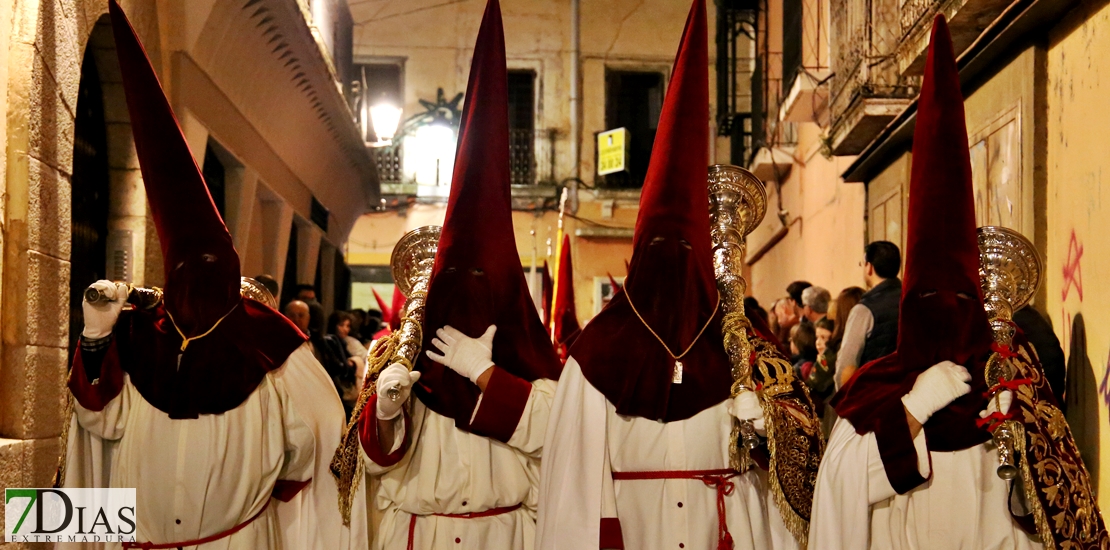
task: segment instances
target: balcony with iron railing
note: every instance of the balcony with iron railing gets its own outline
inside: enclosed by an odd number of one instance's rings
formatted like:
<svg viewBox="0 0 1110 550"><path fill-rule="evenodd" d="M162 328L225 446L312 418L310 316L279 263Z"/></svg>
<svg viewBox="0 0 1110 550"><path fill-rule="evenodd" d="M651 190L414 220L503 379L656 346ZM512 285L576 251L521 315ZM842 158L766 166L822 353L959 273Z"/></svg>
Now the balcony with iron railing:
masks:
<svg viewBox="0 0 1110 550"><path fill-rule="evenodd" d="M854 155L863 152L883 130L911 104L919 89L933 18L938 12L946 15L957 57L974 43L983 31L1005 11L1011 0L831 0L833 77L830 104L832 123L830 138L833 154Z"/></svg>
<svg viewBox="0 0 1110 550"><path fill-rule="evenodd" d="M941 13L946 16L955 51L957 56L975 41L986 27L997 18L1013 2L1009 0L901 0L899 26L901 37L895 56L899 71L904 74L921 74L924 68L926 53L934 15Z"/></svg>
<svg viewBox="0 0 1110 550"><path fill-rule="evenodd" d="M756 70L752 76L752 153L748 163L749 169L759 178L764 181L782 181L789 173L793 165L795 149L798 143L797 123L780 119L778 114L784 98L783 79L779 77L782 65L782 54L778 52L771 52L766 54L759 54Z"/></svg>
<svg viewBox="0 0 1110 550"><path fill-rule="evenodd" d="M900 72L893 54L903 37L901 4L919 0L832 0L831 9L832 31L832 73L829 106L831 119L830 138L832 152L837 155L852 155L860 153L890 122L908 106L917 92L918 77Z"/></svg>
<svg viewBox="0 0 1110 550"><path fill-rule="evenodd" d="M554 157L555 130L510 129L510 178L514 208L525 210L551 208L556 205L559 191L554 172ZM402 139L391 145L370 148L382 185L382 194L387 202L387 206L394 206L417 199L421 195L419 186L410 172L406 177L404 146L406 142ZM435 198L441 201L446 197L441 193Z"/></svg>

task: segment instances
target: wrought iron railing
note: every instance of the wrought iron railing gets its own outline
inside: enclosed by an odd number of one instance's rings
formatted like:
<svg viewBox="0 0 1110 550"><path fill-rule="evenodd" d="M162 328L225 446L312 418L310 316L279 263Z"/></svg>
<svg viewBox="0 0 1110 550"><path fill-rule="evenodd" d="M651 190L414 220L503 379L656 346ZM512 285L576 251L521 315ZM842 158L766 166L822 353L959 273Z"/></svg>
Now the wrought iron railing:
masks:
<svg viewBox="0 0 1110 550"><path fill-rule="evenodd" d="M510 176L512 185L531 185L536 183L536 132L531 129L510 129Z"/></svg>
<svg viewBox="0 0 1110 550"><path fill-rule="evenodd" d="M538 183L538 149L542 150L549 158L544 159L545 174L551 171L551 175L544 175L549 180L553 178L554 158L554 134L550 131L544 130L539 132L529 129L523 130L515 129L510 131L510 176L512 185L534 185ZM387 185L404 183L403 160L403 145L399 144L389 146L375 147L369 149L377 168L380 182Z"/></svg>
<svg viewBox="0 0 1110 550"><path fill-rule="evenodd" d="M833 76L830 83L830 108L834 127L839 125L857 99L873 97L906 98L915 96L919 77L901 75L894 54L905 36L907 21L910 26L938 4L935 0L831 0L832 39L831 50Z"/></svg>
<svg viewBox="0 0 1110 550"><path fill-rule="evenodd" d="M900 14L900 24L901 38L907 36L917 25L922 18L929 14L935 13L939 8L942 2L939 0L900 0L899 12Z"/></svg>
<svg viewBox="0 0 1110 550"><path fill-rule="evenodd" d="M803 61L803 0L783 0L782 74L784 86L784 91L788 91L793 85L795 79L802 69Z"/></svg>
<svg viewBox="0 0 1110 550"><path fill-rule="evenodd" d="M402 149L401 145L371 148L370 150L378 171L379 181L383 184L393 184L402 183L403 178L402 167Z"/></svg>
<svg viewBox="0 0 1110 550"><path fill-rule="evenodd" d="M831 45L834 73L830 83L831 102L830 106L834 114L844 112L854 95L867 80L868 58L871 48L870 19L871 0L831 0L832 35L833 39Z"/></svg>

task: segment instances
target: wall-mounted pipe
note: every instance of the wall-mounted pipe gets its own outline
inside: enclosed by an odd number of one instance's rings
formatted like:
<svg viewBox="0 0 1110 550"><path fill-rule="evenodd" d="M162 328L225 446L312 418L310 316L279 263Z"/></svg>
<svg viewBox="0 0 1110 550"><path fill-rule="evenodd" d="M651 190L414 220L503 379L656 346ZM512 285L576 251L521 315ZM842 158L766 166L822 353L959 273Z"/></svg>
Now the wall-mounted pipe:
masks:
<svg viewBox="0 0 1110 550"><path fill-rule="evenodd" d="M581 112L579 95L580 81L580 0L571 0L571 41L569 89L570 124L570 153L572 166L571 177L577 179L581 177L580 166L581 153L580 149L581 133Z"/></svg>

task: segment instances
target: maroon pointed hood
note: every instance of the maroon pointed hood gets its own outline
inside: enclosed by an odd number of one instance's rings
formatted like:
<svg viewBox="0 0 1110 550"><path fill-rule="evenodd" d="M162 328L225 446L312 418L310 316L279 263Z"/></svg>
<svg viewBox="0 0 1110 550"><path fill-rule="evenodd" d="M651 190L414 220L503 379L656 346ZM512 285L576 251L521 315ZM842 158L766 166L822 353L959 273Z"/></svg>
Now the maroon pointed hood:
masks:
<svg viewBox="0 0 1110 550"><path fill-rule="evenodd" d="M864 366L838 393L834 404L840 416L847 418L860 433L875 432L890 481L902 493L924 482L917 473L916 458L900 400L911 389L919 374L946 359L966 367L972 376L972 391L932 416L925 426L929 449L936 451L962 450L981 443L991 436L976 426L979 411L985 407L984 365L993 339L981 296L972 178L962 96L953 48L945 18L939 14L935 19L919 102L914 136L907 233L906 264L900 314L897 352Z"/></svg>
<svg viewBox="0 0 1110 550"><path fill-rule="evenodd" d="M165 297L166 309L187 335L204 332L231 309L240 299L240 264L231 237L210 195L203 177L142 45L119 6L113 1L110 5L117 50L136 148L148 200L161 245L166 286Z"/></svg>
<svg viewBox="0 0 1110 550"><path fill-rule="evenodd" d="M712 262L707 182L709 149L708 46L705 0L695 0L687 19L662 110L646 179L643 187L633 243L633 254L623 292L617 294L602 313L585 327L571 350L587 379L615 405L618 413L668 421L685 419L727 398L731 381L729 362L722 343L718 297ZM675 357L690 349L683 359L684 371L682 384L671 383Z"/></svg>
<svg viewBox="0 0 1110 550"><path fill-rule="evenodd" d="M904 276L897 349L907 370L923 370L944 359L961 364L986 351L993 340L981 293L973 184L962 94L948 27L942 15L936 19L918 110L913 146Z"/></svg>
<svg viewBox="0 0 1110 550"><path fill-rule="evenodd" d="M424 349L429 349L436 330L448 324L472 337L479 337L491 323L498 327L493 344L493 361L508 372L529 381L542 378L557 379L562 368L530 296L515 243L510 196L508 98L504 37L498 0L489 0L479 31L466 92L446 217L439 240L425 312ZM416 367L424 374L415 390L420 400L437 413L454 418L458 427L467 430L480 391L474 383L424 356Z"/></svg>
<svg viewBox="0 0 1110 550"><path fill-rule="evenodd" d="M291 352L304 343L304 337L288 320L265 305L240 296L240 263L228 231L216 209L202 175L136 32L115 0L108 1L134 141L150 208L162 248L165 275L164 304L152 311L132 311L121 317L115 332L120 362L143 397L172 418L194 418L200 414L218 414L240 405L268 372L282 365ZM209 334L191 342L184 352L178 329L188 337Z"/></svg>

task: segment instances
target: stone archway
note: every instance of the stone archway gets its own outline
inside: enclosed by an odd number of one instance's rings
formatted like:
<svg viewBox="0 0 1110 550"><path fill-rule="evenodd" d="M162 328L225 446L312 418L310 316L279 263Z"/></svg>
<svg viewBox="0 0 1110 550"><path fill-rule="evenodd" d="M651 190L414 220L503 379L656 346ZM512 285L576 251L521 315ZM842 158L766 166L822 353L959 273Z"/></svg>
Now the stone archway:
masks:
<svg viewBox="0 0 1110 550"><path fill-rule="evenodd" d="M0 195L8 197L0 211L0 245L4 251L0 261L0 487L47 487L57 464L65 398L65 384L70 340L70 284L73 253L72 183L76 142L75 126L86 46L92 47L104 104L109 190L108 241L115 230L136 229L133 271L144 274L146 208L118 76L107 59L114 63L110 27L101 18L108 8L104 0L15 0L7 58L0 61L7 68L6 93L0 95L0 109L8 114L0 132L7 160L0 186ZM160 49L154 3L123 2L155 57Z"/></svg>
<svg viewBox="0 0 1110 550"><path fill-rule="evenodd" d="M71 178L71 269L69 289L69 338L68 357L72 358L83 327L82 299L84 288L92 281L105 278L116 278L109 275L108 256L108 222L110 202L108 134L105 119L106 105L95 48L87 47L83 56L74 127L73 171ZM94 32L101 30L99 24Z"/></svg>
<svg viewBox="0 0 1110 550"><path fill-rule="evenodd" d="M86 286L99 279L104 278L140 285L145 283L147 209L144 190L133 146L125 96L122 87L110 20L106 14L99 17L91 30L83 58L74 129L74 146L72 184L72 215L70 297L70 354L74 353L76 340L82 328L81 295Z"/></svg>

